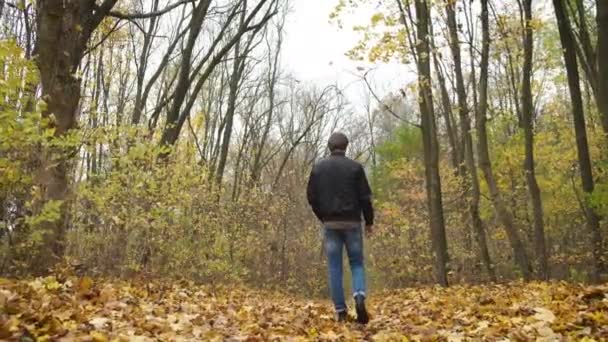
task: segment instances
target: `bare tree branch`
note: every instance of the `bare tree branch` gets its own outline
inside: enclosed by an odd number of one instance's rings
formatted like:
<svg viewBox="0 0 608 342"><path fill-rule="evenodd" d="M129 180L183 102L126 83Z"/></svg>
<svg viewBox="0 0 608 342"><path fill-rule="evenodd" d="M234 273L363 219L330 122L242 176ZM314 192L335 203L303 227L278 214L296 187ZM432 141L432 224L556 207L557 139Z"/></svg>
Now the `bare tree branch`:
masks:
<svg viewBox="0 0 608 342"><path fill-rule="evenodd" d="M160 16L167 13L176 8L184 4L191 3L195 2L197 0L181 0L160 10L151 12L143 13L133 13L127 14L116 11L109 11L107 15L116 18L129 20L136 19L146 19Z"/></svg>
<svg viewBox="0 0 608 342"><path fill-rule="evenodd" d="M102 4L98 6L94 5L95 12L90 19L89 28L89 34L93 32L116 4L118 0L105 0Z"/></svg>
<svg viewBox="0 0 608 342"><path fill-rule="evenodd" d="M414 123L402 117L393 111L390 107L382 101L373 89L367 78L368 73L373 69L369 69L371 70L366 71L362 78L368 89L372 95L383 109L387 110L390 114L399 120L407 124L417 128L421 128L422 127L418 124Z"/></svg>
<svg viewBox="0 0 608 342"><path fill-rule="evenodd" d="M196 146L198 152L201 159L201 162L207 162L205 155L200 145L198 138L194 129L192 125L190 117L188 115L187 121L191 134Z"/></svg>
<svg viewBox="0 0 608 342"><path fill-rule="evenodd" d="M5 2L5 0L0 0L0 16L1 18L3 13Z"/></svg>
<svg viewBox="0 0 608 342"><path fill-rule="evenodd" d="M120 25L122 26L118 27L121 22L120 18L119 20L116 21L116 22L110 30L110 31L103 36L100 41L91 47L87 49L83 55L84 56L93 51L100 46L109 38L111 34L119 30L126 25Z"/></svg>

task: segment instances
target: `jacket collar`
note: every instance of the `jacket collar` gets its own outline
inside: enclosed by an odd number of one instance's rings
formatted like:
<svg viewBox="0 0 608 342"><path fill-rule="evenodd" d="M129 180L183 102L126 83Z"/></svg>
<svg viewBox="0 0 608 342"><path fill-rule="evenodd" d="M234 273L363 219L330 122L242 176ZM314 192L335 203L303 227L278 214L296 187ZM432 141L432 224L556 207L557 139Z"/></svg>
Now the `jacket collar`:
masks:
<svg viewBox="0 0 608 342"><path fill-rule="evenodd" d="M332 151L331 152L331 156L345 156L345 150L336 149Z"/></svg>

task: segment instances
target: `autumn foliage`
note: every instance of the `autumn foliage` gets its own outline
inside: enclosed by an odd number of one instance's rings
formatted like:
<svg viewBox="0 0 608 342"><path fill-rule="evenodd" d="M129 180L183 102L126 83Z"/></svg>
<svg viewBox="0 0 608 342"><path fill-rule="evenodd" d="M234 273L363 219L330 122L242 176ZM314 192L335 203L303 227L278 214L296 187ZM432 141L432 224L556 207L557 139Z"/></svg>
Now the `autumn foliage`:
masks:
<svg viewBox="0 0 608 342"><path fill-rule="evenodd" d="M97 341L226 341L429 341L499 340L504 337L514 341L545 341L568 340L599 341L608 338L608 319L605 314L608 309L608 286L588 287L563 283L542 283L477 286L455 286L449 289L428 287L375 293L370 303L372 320L366 328L355 323L337 324L328 302L294 297L279 292L257 291L241 287L200 286L188 281L169 283L144 281L116 282L96 280L86 277L49 277L25 281L2 280L0 284L0 338L10 340Z"/></svg>

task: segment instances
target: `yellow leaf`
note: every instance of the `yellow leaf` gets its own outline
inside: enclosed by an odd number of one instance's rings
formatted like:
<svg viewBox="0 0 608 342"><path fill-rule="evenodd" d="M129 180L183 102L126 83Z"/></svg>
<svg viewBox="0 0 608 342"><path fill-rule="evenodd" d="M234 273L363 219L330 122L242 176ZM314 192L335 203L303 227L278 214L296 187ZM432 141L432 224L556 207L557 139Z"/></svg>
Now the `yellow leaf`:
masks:
<svg viewBox="0 0 608 342"><path fill-rule="evenodd" d="M51 291L59 289L61 286L61 285L56 279L54 276L53 276L43 279L43 283L46 289Z"/></svg>
<svg viewBox="0 0 608 342"><path fill-rule="evenodd" d="M107 342L108 340L108 339L104 334L100 332L94 331L95 332L91 332L90 335L93 341L96 342Z"/></svg>
<svg viewBox="0 0 608 342"><path fill-rule="evenodd" d="M371 21L372 25L376 25L383 20L384 20L384 15L381 13L376 13L371 17Z"/></svg>
<svg viewBox="0 0 608 342"><path fill-rule="evenodd" d="M82 278L81 278L78 283L78 292L80 293L84 293L88 292L91 288L93 284L93 280L90 277L86 276Z"/></svg>

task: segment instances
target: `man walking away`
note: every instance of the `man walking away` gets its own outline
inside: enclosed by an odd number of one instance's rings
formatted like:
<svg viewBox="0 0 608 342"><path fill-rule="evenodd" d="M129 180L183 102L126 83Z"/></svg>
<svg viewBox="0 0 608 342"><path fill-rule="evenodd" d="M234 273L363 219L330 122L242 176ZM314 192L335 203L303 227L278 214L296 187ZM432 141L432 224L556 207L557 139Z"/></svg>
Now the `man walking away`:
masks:
<svg viewBox="0 0 608 342"><path fill-rule="evenodd" d="M344 156L349 142L343 133L333 133L329 139L328 144L331 156L315 164L310 175L307 190L308 201L316 217L323 223L324 235L324 245L328 261L330 291L338 317L338 321L344 322L347 317L347 307L344 299L342 256L343 246L346 247L352 278L352 286L358 322L364 324L368 324L369 318L365 305L366 290L361 220L362 215L365 220L366 234L372 234L374 215L371 200L371 191L362 165Z"/></svg>

